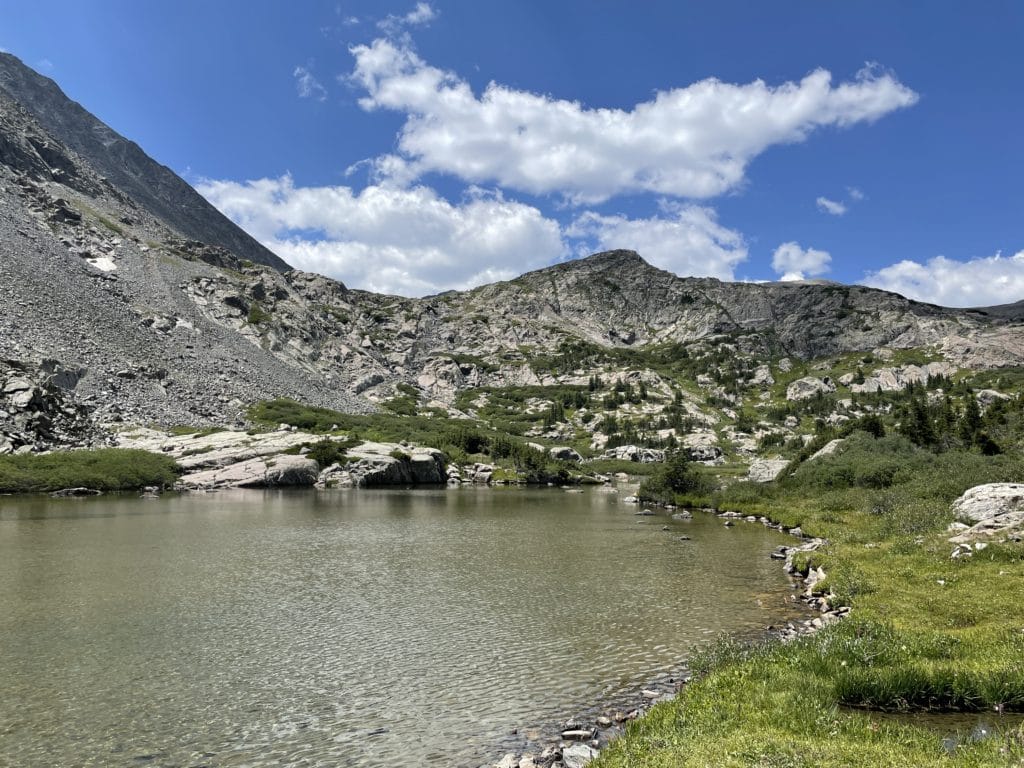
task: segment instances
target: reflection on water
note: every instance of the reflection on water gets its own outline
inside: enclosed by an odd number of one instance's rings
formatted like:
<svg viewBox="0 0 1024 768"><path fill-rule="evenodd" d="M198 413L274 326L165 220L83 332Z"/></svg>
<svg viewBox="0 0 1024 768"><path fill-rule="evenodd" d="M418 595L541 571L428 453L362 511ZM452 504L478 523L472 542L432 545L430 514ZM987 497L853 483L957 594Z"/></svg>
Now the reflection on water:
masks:
<svg viewBox="0 0 1024 768"><path fill-rule="evenodd" d="M954 752L958 746L967 743L1002 737L1017 729L1024 728L1024 713L999 713L992 711L979 712L865 712L873 721L883 723L894 723L925 728L934 732L940 738L943 749L950 753Z"/></svg>
<svg viewBox="0 0 1024 768"><path fill-rule="evenodd" d="M143 500L133 498L51 499L0 498L0 766L479 765L511 730L564 717L602 697L631 689L718 632L757 629L783 616L790 587L780 567L766 556L784 537L754 524L726 528L709 516L678 522L665 517L637 518L615 495L598 490L571 494L555 489L463 489L414 491L234 492Z"/></svg>

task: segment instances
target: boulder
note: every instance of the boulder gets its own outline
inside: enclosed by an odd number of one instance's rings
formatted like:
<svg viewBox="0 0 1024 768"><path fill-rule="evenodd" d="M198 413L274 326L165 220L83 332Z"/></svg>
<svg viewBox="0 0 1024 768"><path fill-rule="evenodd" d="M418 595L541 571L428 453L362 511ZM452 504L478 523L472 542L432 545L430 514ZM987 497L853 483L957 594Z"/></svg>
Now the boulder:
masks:
<svg viewBox="0 0 1024 768"><path fill-rule="evenodd" d="M384 377L380 372L373 372L362 377L355 382L352 386L352 390L353 394L360 394L377 385L383 383Z"/></svg>
<svg viewBox="0 0 1024 768"><path fill-rule="evenodd" d="M807 460L810 461L822 458L834 454L844 441L841 437L830 441L824 446L816 452L810 456Z"/></svg>
<svg viewBox="0 0 1024 768"><path fill-rule="evenodd" d="M758 459L751 464L748 471L747 479L753 482L757 482L762 483L774 481L786 468L790 462L784 459Z"/></svg>
<svg viewBox="0 0 1024 768"><path fill-rule="evenodd" d="M288 486L303 487L313 486L319 478L319 465L314 461L303 456L291 455L282 455L268 462L264 477L264 487L284 487Z"/></svg>
<svg viewBox="0 0 1024 768"><path fill-rule="evenodd" d="M764 387L773 385L775 380L771 373L769 365L760 365L755 370L753 375L748 382L750 386L760 386Z"/></svg>
<svg viewBox="0 0 1024 768"><path fill-rule="evenodd" d="M565 768L582 768L587 765L598 756L599 751L585 744L575 744L562 750L562 762Z"/></svg>
<svg viewBox="0 0 1024 768"><path fill-rule="evenodd" d="M549 455L554 459L567 461L578 462L582 460L582 456L574 449L568 446L556 446L549 449Z"/></svg>
<svg viewBox="0 0 1024 768"><path fill-rule="evenodd" d="M829 377L819 378L810 376L798 379L793 382L787 387L786 394L786 400L793 401L807 399L821 393L830 393L836 391L836 385Z"/></svg>
<svg viewBox="0 0 1024 768"><path fill-rule="evenodd" d="M626 460L641 463L657 463L665 461L665 451L633 445L625 445L607 450L601 458L608 459Z"/></svg>
<svg viewBox="0 0 1024 768"><path fill-rule="evenodd" d="M983 408L987 408L995 402L1012 399L1007 395L992 389L984 389L976 392L976 398L979 404Z"/></svg>
<svg viewBox="0 0 1024 768"><path fill-rule="evenodd" d="M680 442L687 452L690 460L701 462L716 462L722 455L722 450L718 444L718 437L714 432L708 431L696 432L685 435Z"/></svg>
<svg viewBox="0 0 1024 768"><path fill-rule="evenodd" d="M397 445L386 443L365 443L349 451L349 462L347 469L356 487L367 487L392 485L445 484L448 479L444 453L432 448L401 448Z"/></svg>
<svg viewBox="0 0 1024 768"><path fill-rule="evenodd" d="M1024 484L1008 483L992 483L973 487L952 503L952 509L959 519L971 525L965 530L961 530L948 541L957 544L966 544L982 539L986 540L1012 538L1018 538L1024 534Z"/></svg>
<svg viewBox="0 0 1024 768"><path fill-rule="evenodd" d="M979 522L1024 509L1024 484L1010 483L991 483L972 487L953 502L952 509L957 516L965 521Z"/></svg>

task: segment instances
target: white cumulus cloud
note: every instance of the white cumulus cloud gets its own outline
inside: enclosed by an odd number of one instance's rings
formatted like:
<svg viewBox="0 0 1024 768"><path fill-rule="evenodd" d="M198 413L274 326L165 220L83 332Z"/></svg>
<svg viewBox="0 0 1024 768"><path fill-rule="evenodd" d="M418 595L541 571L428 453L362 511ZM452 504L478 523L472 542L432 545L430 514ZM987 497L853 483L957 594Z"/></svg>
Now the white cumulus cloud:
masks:
<svg viewBox="0 0 1024 768"><path fill-rule="evenodd" d="M381 39L351 48L356 64L349 79L367 92L359 103L365 110L386 109L406 114L397 150L418 175L432 171L452 174L472 183L492 183L535 194L558 193L577 203L602 201L616 194L644 192L680 197L707 198L727 192L742 183L748 162L771 146L802 141L817 128L869 122L916 102L918 95L890 74L866 67L854 80L833 85L831 73L819 68L798 81L771 86L760 80L740 85L709 79L662 92L629 110L585 107L579 103L511 88L492 82L478 97L463 78L425 63L405 41Z"/></svg>
<svg viewBox="0 0 1024 768"><path fill-rule="evenodd" d="M534 207L505 199L501 194L472 190L459 204L453 204L426 187L369 186L358 192L346 186L296 187L288 176L244 182L205 180L196 187L215 206L296 268L327 275L353 286L379 292L406 295L424 295L454 288L462 289L515 276L521 272L548 264L565 255L565 248L557 222L546 218Z"/></svg>
<svg viewBox="0 0 1024 768"><path fill-rule="evenodd" d="M1024 249L1009 257L1000 254L960 261L941 256L934 257L923 264L912 260L904 260L866 275L863 282L867 285L895 292L913 299L946 306L962 307L985 306L1016 302L1024 299Z"/></svg>
<svg viewBox="0 0 1024 768"><path fill-rule="evenodd" d="M719 224L714 211L706 207L691 205L675 205L663 203L662 215L644 219L631 219L621 216L608 216L590 212L582 213L566 230L566 236L580 240L578 248L582 253L623 248L635 250L652 265L685 276L705 276L733 280L735 266L747 258L747 249L742 235Z"/></svg>
<svg viewBox="0 0 1024 768"><path fill-rule="evenodd" d="M307 68L298 65L293 72L296 82L297 91L300 97L305 98L313 98L319 101L323 101L327 98L327 93L324 87Z"/></svg>
<svg viewBox="0 0 1024 768"><path fill-rule="evenodd" d="M822 211L832 215L841 216L847 212L847 206L841 202L832 200L823 196L819 196L816 201L817 207Z"/></svg>
<svg viewBox="0 0 1024 768"><path fill-rule="evenodd" d="M772 268L781 275L780 280L785 281L802 280L826 273L830 267L831 257L828 252L811 248L804 249L796 242L791 241L780 245L773 253Z"/></svg>

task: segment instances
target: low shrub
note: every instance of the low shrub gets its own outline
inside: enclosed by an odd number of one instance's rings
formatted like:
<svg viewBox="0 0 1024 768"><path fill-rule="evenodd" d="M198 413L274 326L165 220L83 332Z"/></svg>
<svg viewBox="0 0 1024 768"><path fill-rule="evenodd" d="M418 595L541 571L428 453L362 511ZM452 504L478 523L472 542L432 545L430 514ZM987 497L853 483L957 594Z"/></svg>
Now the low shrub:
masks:
<svg viewBox="0 0 1024 768"><path fill-rule="evenodd" d="M47 492L76 487L84 487L102 491L134 490L148 486L170 487L177 479L180 469L170 457L146 451L108 448L96 450L66 451L38 454L0 456L0 493L26 493Z"/></svg>

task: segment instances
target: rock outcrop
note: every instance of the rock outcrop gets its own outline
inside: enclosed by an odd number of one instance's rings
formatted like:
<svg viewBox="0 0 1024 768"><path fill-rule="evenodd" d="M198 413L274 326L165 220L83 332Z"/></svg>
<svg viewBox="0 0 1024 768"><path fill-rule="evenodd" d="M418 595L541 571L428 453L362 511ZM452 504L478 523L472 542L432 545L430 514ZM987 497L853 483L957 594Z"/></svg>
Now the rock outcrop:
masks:
<svg viewBox="0 0 1024 768"><path fill-rule="evenodd" d="M828 394L836 391L836 384L829 378L825 377L824 379L810 376L798 379L789 384L786 390L786 400L791 401L804 400L819 394Z"/></svg>
<svg viewBox="0 0 1024 768"><path fill-rule="evenodd" d="M1019 540L1024 534L1024 484L1008 483L993 483L976 486L968 490L952 504L952 510L962 523L956 534L949 541L957 545L985 544L992 541Z"/></svg>
<svg viewBox="0 0 1024 768"><path fill-rule="evenodd" d="M764 483L776 480L789 465L791 461L783 459L758 459L751 464L748 471L747 479L753 482Z"/></svg>
<svg viewBox="0 0 1024 768"><path fill-rule="evenodd" d="M255 458L228 465L222 468L212 469L186 474L176 484L181 490L212 490L226 488L312 487L318 480L320 470L316 462L302 456L285 454L266 458Z"/></svg>
<svg viewBox="0 0 1024 768"><path fill-rule="evenodd" d="M623 460L642 463L657 463L665 460L665 451L634 445L623 445L607 450L601 457L607 459Z"/></svg>
<svg viewBox="0 0 1024 768"><path fill-rule="evenodd" d="M325 470L320 481L324 487L369 487L399 485L446 484L448 480L445 457L441 451L432 448L403 446L387 443L364 443L348 452L349 460L347 464L334 466Z"/></svg>
<svg viewBox="0 0 1024 768"><path fill-rule="evenodd" d="M871 393L879 391L891 392L903 390L910 384L926 384L931 377L948 377L954 375L957 371L957 366L944 362L932 362L922 366L912 365L901 366L897 368L892 367L877 369L869 376L865 377L863 383L850 383L850 391L856 393Z"/></svg>

